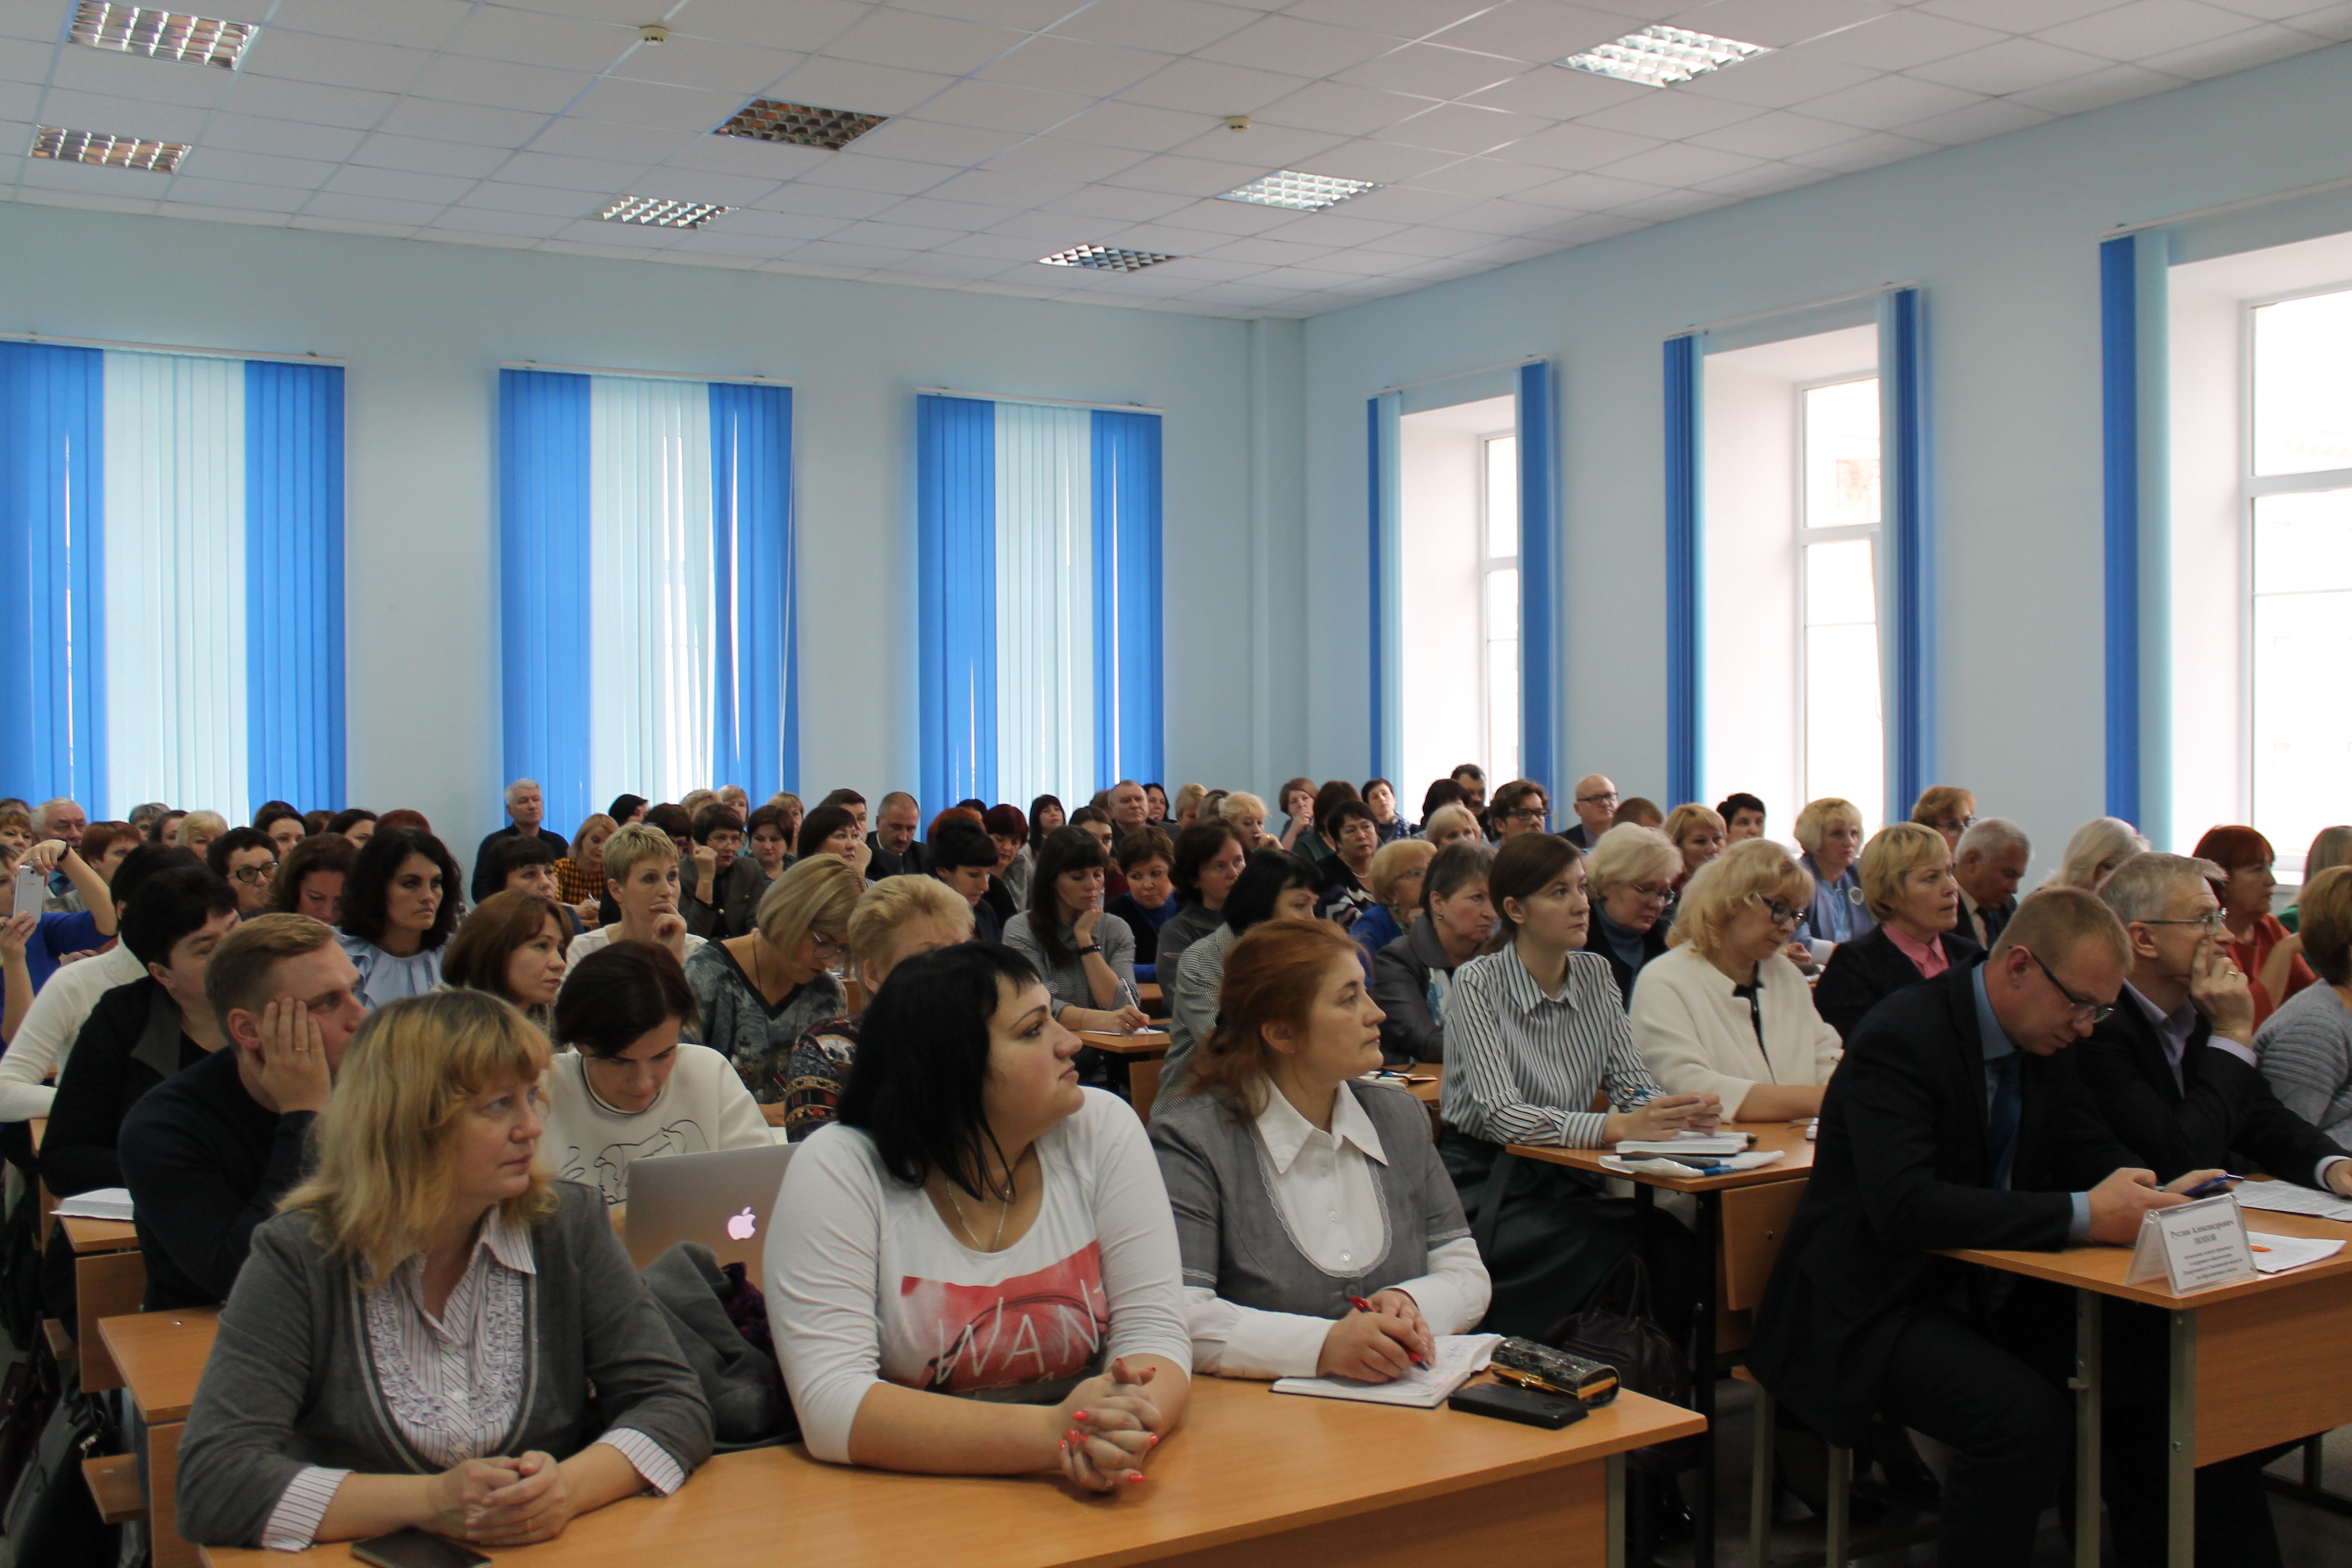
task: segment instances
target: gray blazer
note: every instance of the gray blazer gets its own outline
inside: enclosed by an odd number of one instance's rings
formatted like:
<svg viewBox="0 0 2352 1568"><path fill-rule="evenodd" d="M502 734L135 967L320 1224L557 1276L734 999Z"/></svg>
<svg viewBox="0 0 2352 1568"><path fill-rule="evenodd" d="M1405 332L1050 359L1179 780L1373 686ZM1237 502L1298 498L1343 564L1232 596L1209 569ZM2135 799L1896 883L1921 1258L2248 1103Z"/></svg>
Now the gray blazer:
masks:
<svg viewBox="0 0 2352 1568"><path fill-rule="evenodd" d="M1188 1093L1189 1058L1212 1034L1219 1009L1225 955L1237 938L1231 926L1221 924L1202 939L1191 945L1174 972L1174 982L1168 991L1171 1044L1162 1063L1159 1096L1162 1102Z"/></svg>
<svg viewBox="0 0 2352 1568"><path fill-rule="evenodd" d="M1191 945L1223 926L1224 921L1223 910L1211 910L1200 902L1183 904L1158 933L1154 961L1163 986L1176 974L1182 957Z"/></svg>
<svg viewBox="0 0 2352 1568"><path fill-rule="evenodd" d="M183 1536L197 1544L254 1546L289 1483L308 1465L377 1473L430 1474L438 1470L401 1439L383 1404L370 1352L362 1299L351 1267L328 1261L305 1212L279 1214L254 1232L250 1255L221 1314L219 1331L180 1442L177 1522ZM530 1352L519 1420L496 1452L513 1455L536 1448L566 1458L619 1425L655 1440L690 1475L712 1451L712 1418L702 1390L610 1224L600 1194L587 1186L559 1182L560 1207L531 1231L536 1273L524 1283Z"/></svg>
<svg viewBox="0 0 2352 1568"><path fill-rule="evenodd" d="M1348 1086L1373 1123L1387 1162L1366 1161L1383 1207L1383 1247L1352 1278L1328 1274L1312 1262L1288 1230L1253 1122L1236 1121L1223 1091L1192 1096L1156 1113L1150 1132L1175 1215L1184 1286L1212 1289L1223 1300L1265 1310L1337 1320L1349 1310L1349 1300L1426 1275L1433 1248L1470 1235L1462 1205L1429 1131L1427 1109L1407 1092L1384 1085L1353 1083Z"/></svg>
<svg viewBox="0 0 2352 1568"><path fill-rule="evenodd" d="M1069 958L1057 964L1049 957L1032 927L1036 917L1024 910L1005 923L1003 942L1023 954L1036 967L1053 999L1052 1012L1057 1018L1066 1006L1096 1008L1082 958L1075 955L1076 940L1071 926L1064 924L1057 934ZM1118 916L1104 913L1098 917L1093 934L1101 954L1115 974L1131 987L1134 983L1135 941L1131 931Z"/></svg>
<svg viewBox="0 0 2352 1568"><path fill-rule="evenodd" d="M1446 955L1431 917L1424 915L1375 955L1370 990L1386 1016L1379 1028L1384 1057L1392 1061L1442 1061L1445 1056L1443 1022L1433 1011L1428 995L1432 973L1450 976L1455 966Z"/></svg>

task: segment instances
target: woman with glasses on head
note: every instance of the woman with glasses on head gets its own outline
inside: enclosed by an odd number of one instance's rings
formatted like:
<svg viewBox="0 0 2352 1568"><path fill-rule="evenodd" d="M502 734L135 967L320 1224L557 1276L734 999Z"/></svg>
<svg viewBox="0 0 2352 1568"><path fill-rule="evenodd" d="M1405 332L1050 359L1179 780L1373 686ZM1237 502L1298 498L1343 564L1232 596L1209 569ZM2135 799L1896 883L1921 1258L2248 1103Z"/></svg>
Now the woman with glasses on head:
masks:
<svg viewBox="0 0 2352 1568"><path fill-rule="evenodd" d="M1607 960L1618 987L1621 1004L1629 1005L1639 973L1666 951L1668 925L1664 918L1672 895L1673 880L1683 863L1681 853L1662 831L1628 824L1613 827L1601 837L1587 861L1587 889L1593 907L1584 949Z"/></svg>
<svg viewBox="0 0 2352 1568"><path fill-rule="evenodd" d="M1634 1039L1653 1074L1670 1093L1714 1093L1730 1121L1775 1121L1816 1115L1840 1051L1840 1036L1817 1014L1809 983L1784 951L1801 926L1813 890L1811 879L1778 844L1749 839L1700 868L1685 889L1669 951L1641 970L1629 1008Z"/></svg>
<svg viewBox="0 0 2352 1568"><path fill-rule="evenodd" d="M702 1018L701 1039L728 1058L771 1125L783 1124L792 1050L806 1028L845 1012L845 992L832 970L846 957L845 934L864 884L862 877L836 855L823 854L805 858L768 886L757 907L755 930L746 935L708 943L689 957L683 969Z"/></svg>
<svg viewBox="0 0 2352 1568"><path fill-rule="evenodd" d="M2250 826L2228 826L2210 828L2198 842L2194 857L2212 862L2224 874L2211 884L2221 905L2232 960L2251 982L2257 1029L2286 1000L2316 983L2317 978L2303 955L2303 939L2288 931L2271 911L2272 894L2276 886L2273 849L2267 838Z"/></svg>
<svg viewBox="0 0 2352 1568"><path fill-rule="evenodd" d="M1860 937L1840 944L1822 971L1813 1001L1821 1016L1845 1038L1867 1013L1887 995L1981 958L1982 948L1956 931L1960 912L1958 884L1953 879L1950 847L1938 830L1915 822L1893 824L1871 838L1860 859L1860 882L1876 925Z"/></svg>
<svg viewBox="0 0 2352 1568"><path fill-rule="evenodd" d="M1976 820L1976 802L1972 793L1958 786L1937 785L1926 789L1916 800L1910 821L1934 828L1943 836L1957 857L1958 839Z"/></svg>

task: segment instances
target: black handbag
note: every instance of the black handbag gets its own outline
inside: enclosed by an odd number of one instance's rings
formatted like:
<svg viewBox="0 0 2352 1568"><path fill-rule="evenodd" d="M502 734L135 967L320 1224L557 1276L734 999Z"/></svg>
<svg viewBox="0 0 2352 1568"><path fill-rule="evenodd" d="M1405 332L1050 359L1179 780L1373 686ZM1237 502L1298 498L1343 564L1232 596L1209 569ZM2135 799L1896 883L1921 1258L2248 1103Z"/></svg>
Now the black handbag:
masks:
<svg viewBox="0 0 2352 1568"><path fill-rule="evenodd" d="M37 1185L29 1182L16 1205L0 1223L0 1328L16 1346L28 1346L42 1336L41 1254L37 1224L39 1203Z"/></svg>
<svg viewBox="0 0 2352 1568"><path fill-rule="evenodd" d="M51 1568L111 1568L120 1556L121 1529L103 1522L81 1468L83 1459L121 1451L121 1442L100 1398L69 1388L60 1398L8 1500L4 1527L16 1563Z"/></svg>
<svg viewBox="0 0 2352 1568"><path fill-rule="evenodd" d="M1573 1355L1616 1367L1625 1388L1687 1409L1692 1405L1690 1377L1684 1352L1653 1316L1647 1271L1637 1252L1628 1251L1610 1270L1579 1310L1562 1319L1547 1336L1548 1342ZM1632 1468L1651 1474L1672 1474L1696 1466L1701 1437L1688 1437L1633 1450L1628 1457Z"/></svg>
<svg viewBox="0 0 2352 1568"><path fill-rule="evenodd" d="M35 1338L28 1350L0 1381L0 1500L12 1496L17 1481L33 1458L45 1427L60 1397L60 1370L45 1334Z"/></svg>

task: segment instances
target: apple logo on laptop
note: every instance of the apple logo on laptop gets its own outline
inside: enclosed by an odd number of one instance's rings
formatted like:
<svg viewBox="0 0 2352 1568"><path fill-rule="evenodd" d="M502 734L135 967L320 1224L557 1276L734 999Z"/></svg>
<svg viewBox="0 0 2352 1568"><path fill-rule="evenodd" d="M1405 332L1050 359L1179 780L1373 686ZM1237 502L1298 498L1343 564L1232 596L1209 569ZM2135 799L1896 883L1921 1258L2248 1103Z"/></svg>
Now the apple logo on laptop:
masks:
<svg viewBox="0 0 2352 1568"><path fill-rule="evenodd" d="M730 1217L727 1223L727 1232L730 1238L735 1240L751 1239L756 1234L757 1222L752 1209L748 1206L739 1214Z"/></svg>

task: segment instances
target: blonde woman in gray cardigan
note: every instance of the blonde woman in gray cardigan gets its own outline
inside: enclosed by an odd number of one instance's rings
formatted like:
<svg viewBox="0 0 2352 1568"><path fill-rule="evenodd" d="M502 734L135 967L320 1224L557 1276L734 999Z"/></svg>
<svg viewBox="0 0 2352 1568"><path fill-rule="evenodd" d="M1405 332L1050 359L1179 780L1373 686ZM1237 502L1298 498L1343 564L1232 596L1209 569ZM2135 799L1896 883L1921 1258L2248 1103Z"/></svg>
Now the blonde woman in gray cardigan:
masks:
<svg viewBox="0 0 2352 1568"><path fill-rule="evenodd" d="M1221 1021L1192 1063L1192 1095L1157 1110L1150 1133L1175 1216L1195 1371L1246 1379L1322 1374L1384 1384L1432 1356L1436 1335L1463 1331L1485 1315L1491 1287L1452 1182L1432 1142L1425 1107L1400 1089L1355 1081L1380 1065L1380 1010L1366 992L1360 955L1347 934L1329 921L1279 920L1258 924L1226 952Z"/></svg>
<svg viewBox="0 0 2352 1568"><path fill-rule="evenodd" d="M192 1542L292 1550L416 1527L495 1550L554 1539L572 1519L642 1490L673 1492L711 1451L713 1425L703 1394L590 1188L550 1182L535 1158L541 1131L538 1084L550 1061L547 1037L508 1004L483 992L448 991L390 1004L352 1038L333 1098L318 1123L319 1169L258 1231L228 1302L180 1446L178 1528Z"/></svg>

